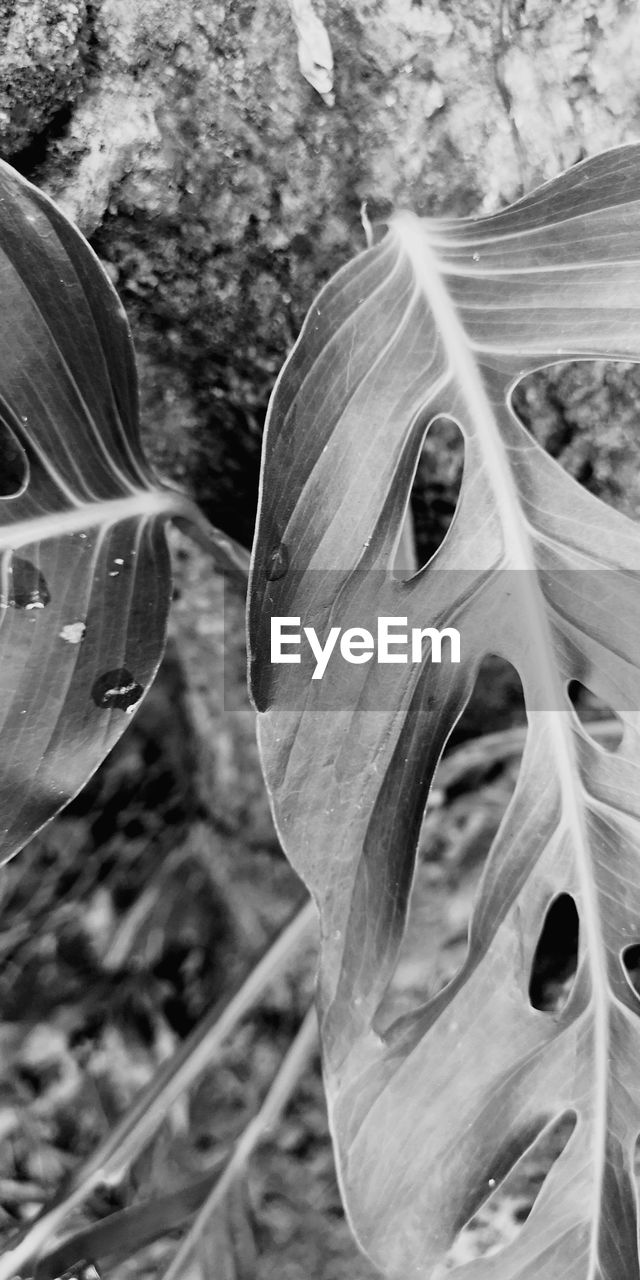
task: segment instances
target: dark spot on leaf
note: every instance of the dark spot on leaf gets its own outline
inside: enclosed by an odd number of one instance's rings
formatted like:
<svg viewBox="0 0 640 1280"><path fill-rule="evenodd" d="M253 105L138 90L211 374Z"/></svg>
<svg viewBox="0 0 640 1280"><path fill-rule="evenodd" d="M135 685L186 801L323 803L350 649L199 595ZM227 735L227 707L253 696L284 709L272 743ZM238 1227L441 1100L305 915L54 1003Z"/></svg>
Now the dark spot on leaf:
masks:
<svg viewBox="0 0 640 1280"><path fill-rule="evenodd" d="M51 597L44 576L38 567L28 560L14 555L9 568L7 592L7 604L13 608L29 610L44 608L49 602Z"/></svg>
<svg viewBox="0 0 640 1280"><path fill-rule="evenodd" d="M267 559L266 572L267 580L272 581L280 579L287 573L289 566L289 553L285 543L281 542L277 547L272 550Z"/></svg>
<svg viewBox="0 0 640 1280"><path fill-rule="evenodd" d="M579 933L579 918L574 899L568 894L560 894L551 904L546 915L533 960L529 989L529 996L532 1006L538 1010L557 1013L565 1007L570 995L572 983L577 969Z"/></svg>
<svg viewBox="0 0 640 1280"><path fill-rule="evenodd" d="M143 686L136 681L128 669L124 667L119 667L106 672L97 678L92 686L91 697L98 708L116 708L126 711L133 707L140 699L143 693Z"/></svg>

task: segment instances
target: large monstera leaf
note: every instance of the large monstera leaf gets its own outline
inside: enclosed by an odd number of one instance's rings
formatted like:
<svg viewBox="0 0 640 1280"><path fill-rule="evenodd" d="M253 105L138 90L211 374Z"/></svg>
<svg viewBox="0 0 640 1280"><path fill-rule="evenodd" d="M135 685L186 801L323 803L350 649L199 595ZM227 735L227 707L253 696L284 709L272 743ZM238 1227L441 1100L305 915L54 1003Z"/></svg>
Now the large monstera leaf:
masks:
<svg viewBox="0 0 640 1280"><path fill-rule="evenodd" d="M264 766L284 847L315 898L321 915L320 1011L330 1115L346 1206L358 1237L376 1264L393 1280L450 1275L471 1280L639 1280L634 1150L640 1127L640 1003L625 973L624 951L640 941L640 529L579 488L536 444L509 407L512 387L525 372L568 358L640 358L640 148L630 145L581 164L494 217L459 221L395 216L384 238L340 271L317 298L275 391L269 414L250 606L252 680ZM527 702L529 732L516 791L487 861L471 920L466 961L451 984L416 1010L386 1026L381 1008L396 962L408 908L418 831L434 768L487 653L499 654L518 668ZM461 660L384 666L372 660L351 668L334 656L323 680L311 679L311 667L270 663L269 630L272 616L298 618L324 638L332 625L372 626L378 616L407 618L407 628L456 626L461 634ZM456 514L444 542L428 565L409 578L391 570L425 430L442 415L457 422L465 439L464 475ZM519 1235L498 1254L447 1270L446 1253L455 1235L538 1136L564 1118L575 1125ZM581 924L577 972L567 1002L551 1013L532 1007L528 989L537 946L549 908L560 893L573 897ZM621 745L608 751L581 726L566 693L575 678L614 708L625 725Z"/></svg>
<svg viewBox="0 0 640 1280"><path fill-rule="evenodd" d="M154 675L162 653L171 588L170 566L164 528L168 517L199 518L186 498L156 485L144 460L138 437L137 387L132 344L123 309L101 266L84 239L48 199L5 164L0 164L0 738L0 860L10 856L79 789L120 735Z"/></svg>

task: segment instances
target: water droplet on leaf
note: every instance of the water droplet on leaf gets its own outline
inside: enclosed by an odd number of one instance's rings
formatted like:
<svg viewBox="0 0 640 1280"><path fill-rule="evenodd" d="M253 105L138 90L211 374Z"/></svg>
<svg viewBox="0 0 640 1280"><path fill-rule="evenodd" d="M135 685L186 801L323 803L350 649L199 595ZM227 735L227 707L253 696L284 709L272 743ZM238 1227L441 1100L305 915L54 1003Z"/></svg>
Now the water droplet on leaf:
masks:
<svg viewBox="0 0 640 1280"><path fill-rule="evenodd" d="M91 697L97 707L109 709L115 708L125 711L132 709L142 696L144 691L142 685L136 681L130 671L124 667L119 667L106 672L99 676L94 682L91 692Z"/></svg>
<svg viewBox="0 0 640 1280"><path fill-rule="evenodd" d="M6 603L13 608L29 610L42 609L49 603L51 598L45 578L40 569L29 560L16 556L12 556L8 574L7 598Z"/></svg>
<svg viewBox="0 0 640 1280"><path fill-rule="evenodd" d="M75 1264L59 1278L61 1280L101 1280L100 1273L95 1265L83 1259Z"/></svg>
<svg viewBox="0 0 640 1280"><path fill-rule="evenodd" d="M287 573L289 566L289 553L285 543L281 542L270 554L267 560L266 574L267 580L272 581L280 579Z"/></svg>

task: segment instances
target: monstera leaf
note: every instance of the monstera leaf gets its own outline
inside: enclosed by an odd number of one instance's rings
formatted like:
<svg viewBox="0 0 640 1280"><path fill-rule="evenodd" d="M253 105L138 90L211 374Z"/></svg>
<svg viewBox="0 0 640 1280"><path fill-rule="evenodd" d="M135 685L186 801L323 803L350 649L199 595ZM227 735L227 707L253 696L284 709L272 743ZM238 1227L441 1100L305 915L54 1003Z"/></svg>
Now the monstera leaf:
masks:
<svg viewBox="0 0 640 1280"><path fill-rule="evenodd" d="M117 740L155 674L163 648L172 581L164 527L170 516L203 521L184 497L156 485L144 460L138 437L137 385L131 339L122 307L95 255L78 232L48 199L5 164L0 164L0 734L0 858L7 859L77 791ZM211 532L223 560L233 561L232 548Z"/></svg>
<svg viewBox="0 0 640 1280"><path fill-rule="evenodd" d="M626 972L627 949L640 943L640 529L583 491L537 445L510 409L511 390L523 373L567 358L640 358L640 148L630 145L581 164L494 217L460 221L394 216L384 238L345 267L318 296L274 394L269 417L250 605L252 677L264 766L284 847L319 905L322 935L319 998L330 1114L345 1201L358 1238L379 1268L395 1280L446 1275L486 1280L639 1280L638 1217L633 1165L640 1124L640 1004ZM397 959L409 902L419 825L436 763L487 653L499 654L518 668L527 702L529 732L516 791L487 861L471 920L466 960L454 980L433 998L389 1025L382 1004ZM423 662L348 664L335 652L322 680L305 659L297 666L269 661L270 619L297 619L324 640L333 626L373 627L377 617L405 618L407 629L455 627L461 635L461 662L437 661L426 644ZM442 416L457 421L465 439L464 473L457 509L446 539L428 565L408 578L391 569L425 432ZM572 1130L519 1234L497 1254L448 1269L447 1252L457 1233L542 1133L572 1121ZM580 926L577 972L566 1003L550 1012L534 1007L528 994L535 953L549 909L561 894L574 899ZM566 690L577 679L616 710L625 727L620 747L608 751L580 725Z"/></svg>

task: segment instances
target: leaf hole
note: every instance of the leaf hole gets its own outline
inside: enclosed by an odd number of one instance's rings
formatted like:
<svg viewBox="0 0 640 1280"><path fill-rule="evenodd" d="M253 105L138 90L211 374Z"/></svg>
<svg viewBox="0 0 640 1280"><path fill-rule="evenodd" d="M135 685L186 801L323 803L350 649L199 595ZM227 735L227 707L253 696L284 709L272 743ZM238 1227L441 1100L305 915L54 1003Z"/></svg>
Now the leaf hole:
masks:
<svg viewBox="0 0 640 1280"><path fill-rule="evenodd" d="M497 1255L517 1238L541 1194L547 1177L566 1148L576 1127L576 1114L571 1111L563 1114L536 1132L532 1141L519 1142L519 1153L514 1163L512 1152L506 1151L486 1179L487 1196L458 1233L447 1254L442 1272L443 1280L447 1270L475 1259Z"/></svg>
<svg viewBox="0 0 640 1280"><path fill-rule="evenodd" d="M518 671L509 661L496 654L487 654L480 664L471 697L446 745L448 751L467 740L526 724L526 707L522 685ZM502 750L504 759L504 744L497 743L498 751Z"/></svg>
<svg viewBox="0 0 640 1280"><path fill-rule="evenodd" d="M515 741L504 733L490 734L489 730L525 721L522 687L516 668L497 656L482 662L470 703L460 723L467 717L463 740L444 756L439 765L420 828L416 867L406 924L395 970L375 1019L380 1031L442 990L456 977L467 957L469 924L488 854L516 786L524 737L516 728Z"/></svg>
<svg viewBox="0 0 640 1280"><path fill-rule="evenodd" d="M640 944L632 944L623 949L620 957L623 973L626 980L634 995L640 1000Z"/></svg>
<svg viewBox="0 0 640 1280"><path fill-rule="evenodd" d="M606 749L614 751L622 740L624 726L620 718L608 704L580 681L574 679L569 682L567 688L568 697L577 718L590 739Z"/></svg>
<svg viewBox="0 0 640 1280"><path fill-rule="evenodd" d="M522 379L513 392L512 402L515 412L537 442L585 489L615 509L635 518L640 507L640 444L636 427L640 410L640 371L637 366L623 362L582 360L555 365L528 375Z"/></svg>
<svg viewBox="0 0 640 1280"><path fill-rule="evenodd" d="M532 1006L540 1011L558 1013L565 1007L570 995L577 968L579 939L579 918L574 899L570 894L562 893L553 900L548 909L536 948L532 964L529 986L529 998Z"/></svg>
<svg viewBox="0 0 640 1280"><path fill-rule="evenodd" d="M10 499L20 496L26 488L29 478L29 466L26 453L7 419L8 415L0 410L0 498Z"/></svg>
<svg viewBox="0 0 640 1280"><path fill-rule="evenodd" d="M457 423L448 418L439 417L430 425L425 438L411 493L411 502L416 550L419 566L428 563L444 541L451 525L457 508L463 473L465 448L463 435Z"/></svg>

